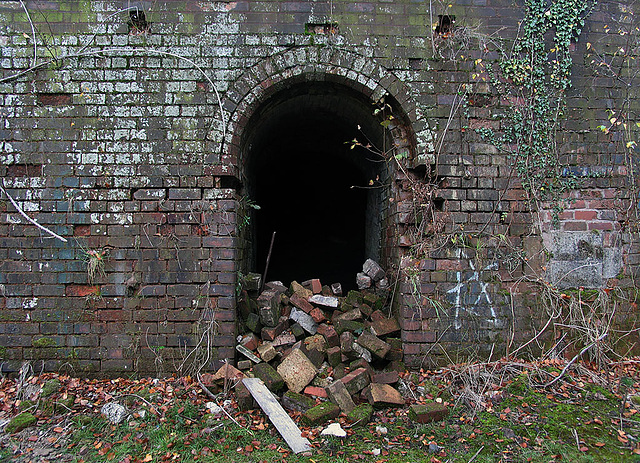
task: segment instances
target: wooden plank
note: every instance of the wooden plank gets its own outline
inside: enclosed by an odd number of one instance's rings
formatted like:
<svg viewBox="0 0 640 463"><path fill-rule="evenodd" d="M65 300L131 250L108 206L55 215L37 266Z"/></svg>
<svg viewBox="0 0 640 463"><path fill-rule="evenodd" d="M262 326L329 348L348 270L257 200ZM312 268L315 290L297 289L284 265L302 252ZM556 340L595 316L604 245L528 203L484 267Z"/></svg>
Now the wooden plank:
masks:
<svg viewBox="0 0 640 463"><path fill-rule="evenodd" d="M301 431L294 422L259 378L244 378L243 383L290 447L296 454L302 452L312 450L309 440L301 436Z"/></svg>

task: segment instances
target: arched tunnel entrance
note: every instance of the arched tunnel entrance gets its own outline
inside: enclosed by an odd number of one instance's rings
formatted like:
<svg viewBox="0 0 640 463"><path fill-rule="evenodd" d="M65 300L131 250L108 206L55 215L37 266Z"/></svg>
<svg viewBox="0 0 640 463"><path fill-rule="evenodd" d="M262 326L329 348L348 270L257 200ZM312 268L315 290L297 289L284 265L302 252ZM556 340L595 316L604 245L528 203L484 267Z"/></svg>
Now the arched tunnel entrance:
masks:
<svg viewBox="0 0 640 463"><path fill-rule="evenodd" d="M247 194L261 209L252 211L251 232L248 254L252 271L264 272L273 232L276 234L266 280L281 280L286 286L293 280L302 281L317 277L325 284L340 282L345 290L354 288L356 276L366 258L382 259L382 235L385 228L390 183L387 162L382 154L392 143L381 123L381 114L373 115L376 108L366 96L344 85L321 81L300 83L283 88L260 105L248 122L242 147L246 170ZM354 146L353 139L371 147Z"/></svg>

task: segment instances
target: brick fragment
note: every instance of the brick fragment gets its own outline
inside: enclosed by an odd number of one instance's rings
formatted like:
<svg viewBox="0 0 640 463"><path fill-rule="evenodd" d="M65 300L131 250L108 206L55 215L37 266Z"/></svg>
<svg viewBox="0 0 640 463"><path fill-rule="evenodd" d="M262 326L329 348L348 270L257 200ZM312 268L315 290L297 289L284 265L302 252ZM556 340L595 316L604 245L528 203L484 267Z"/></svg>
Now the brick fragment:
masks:
<svg viewBox="0 0 640 463"><path fill-rule="evenodd" d="M367 386L363 392L363 394L367 399L370 404L377 408L380 408L390 406L404 406L405 402L401 394L391 386L387 384L372 383Z"/></svg>
<svg viewBox="0 0 640 463"><path fill-rule="evenodd" d="M284 381L282 377L272 366L267 363L263 362L254 366L252 370L255 376L256 377L261 379L265 385L270 391L275 393L279 391L284 388Z"/></svg>
<svg viewBox="0 0 640 463"><path fill-rule="evenodd" d="M300 349L293 349L277 368L277 372L282 376L289 389L295 392L300 392L310 383L317 373L317 369L313 364Z"/></svg>
<svg viewBox="0 0 640 463"><path fill-rule="evenodd" d="M318 294L316 294L307 299L309 302L318 305L325 307L325 308L334 309L338 308L339 302L338 298L331 296L325 296Z"/></svg>
<svg viewBox="0 0 640 463"><path fill-rule="evenodd" d="M373 335L366 331L364 331L358 338L356 341L359 345L365 348L371 352L377 357L383 360L391 348L391 346L377 337Z"/></svg>
<svg viewBox="0 0 640 463"><path fill-rule="evenodd" d="M339 346L340 342L340 338L339 337L333 326L325 324L320 324L317 329L317 333L321 335L325 338L326 343L328 347L332 347Z"/></svg>
<svg viewBox="0 0 640 463"><path fill-rule="evenodd" d="M424 404L414 404L409 407L409 417L414 421L420 423L428 423L436 421L440 421L447 417L449 412L447 406L434 402Z"/></svg>
<svg viewBox="0 0 640 463"><path fill-rule="evenodd" d="M327 319L324 313L321 309L317 308L313 308L309 313L310 317L311 316L315 323L319 324L325 322Z"/></svg>
<svg viewBox="0 0 640 463"><path fill-rule="evenodd" d="M310 409L314 407L316 403L314 399L292 391L287 391L282 397L281 403L283 407L289 410L302 412L303 413Z"/></svg>
<svg viewBox="0 0 640 463"><path fill-rule="evenodd" d="M363 368L358 368L339 380L342 381L349 392L349 394L353 395L357 393L363 389L368 385L370 381L368 372Z"/></svg>
<svg viewBox="0 0 640 463"><path fill-rule="evenodd" d="M291 304L309 314L315 307L304 298L297 293L291 294L290 300Z"/></svg>
<svg viewBox="0 0 640 463"><path fill-rule="evenodd" d="M304 394L306 395L318 397L323 398L327 398L327 392L324 388L316 386L307 386L304 390Z"/></svg>
<svg viewBox="0 0 640 463"><path fill-rule="evenodd" d="M342 381L336 380L327 387L326 391L331 401L338 405L343 413L349 413L355 408L355 404L351 396Z"/></svg>
<svg viewBox="0 0 640 463"><path fill-rule="evenodd" d="M327 421L337 418L340 414L340 410L339 406L331 402L325 402L310 409L304 413L302 417L304 422L309 425L314 426L324 423Z"/></svg>
<svg viewBox="0 0 640 463"><path fill-rule="evenodd" d="M373 375L372 380L373 383L386 384L393 384L397 383L399 379L399 375L397 371L383 371L385 372L380 372Z"/></svg>
<svg viewBox="0 0 640 463"><path fill-rule="evenodd" d="M269 362L277 356L277 352L274 347L272 343L268 342L262 342L264 343L257 347L257 351L261 358L265 362Z"/></svg>
<svg viewBox="0 0 640 463"><path fill-rule="evenodd" d="M371 259L367 259L363 265L363 272L368 276L374 281L378 281L385 277L385 272L379 264Z"/></svg>
<svg viewBox="0 0 640 463"><path fill-rule="evenodd" d="M294 308L291 309L290 319L296 322L306 331L311 334L316 334L318 325L313 319L312 317L301 310Z"/></svg>
<svg viewBox="0 0 640 463"><path fill-rule="evenodd" d="M327 349L326 354L328 363L333 367L337 366L342 360L342 354L341 350L339 346L335 346Z"/></svg>

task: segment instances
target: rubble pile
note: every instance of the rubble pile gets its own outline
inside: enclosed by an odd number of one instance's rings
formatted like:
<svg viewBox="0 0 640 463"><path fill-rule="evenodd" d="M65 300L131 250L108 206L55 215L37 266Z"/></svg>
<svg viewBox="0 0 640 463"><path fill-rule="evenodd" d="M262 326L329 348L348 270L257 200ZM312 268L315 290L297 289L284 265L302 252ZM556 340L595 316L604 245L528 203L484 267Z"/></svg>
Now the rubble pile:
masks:
<svg viewBox="0 0 640 463"><path fill-rule="evenodd" d="M359 291L350 291L343 296L340 284L323 285L317 278L299 283L293 281L288 289L279 282L267 282L260 293L260 276L252 274L245 278L244 287L238 309L243 322L244 333L239 336L236 348L239 354L237 375L259 377L285 408L302 412L304 421L313 426L335 418L343 411L353 423L364 424L369 421L374 407L405 406L405 400L394 386L399 380L399 372L404 371L399 323L385 306L389 290L384 270L374 260L367 260L357 278ZM243 390L242 382L236 384L236 397L241 408L250 408L254 406L251 396Z"/></svg>

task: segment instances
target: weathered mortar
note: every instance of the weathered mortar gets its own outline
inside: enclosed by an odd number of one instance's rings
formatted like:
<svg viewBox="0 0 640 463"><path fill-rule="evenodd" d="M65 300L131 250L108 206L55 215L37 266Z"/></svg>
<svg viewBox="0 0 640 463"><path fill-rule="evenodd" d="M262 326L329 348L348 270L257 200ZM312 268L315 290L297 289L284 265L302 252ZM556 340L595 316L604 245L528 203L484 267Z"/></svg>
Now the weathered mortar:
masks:
<svg viewBox="0 0 640 463"><path fill-rule="evenodd" d="M579 58L588 43L617 40L601 31L621 2L599 2L575 48L575 84L570 96L563 151L585 170L586 183L555 228L550 212L532 217L521 186L512 179L510 160L470 129L500 126L494 115L509 105L475 77L475 60L498 58L492 50L457 50L453 42L434 35L431 22L441 14L456 15L456 22L488 35L498 32L508 41L514 38L523 11L505 1L453 2L445 12L418 2L369 2L240 1L236 2L138 3L151 25L148 33L130 29L129 2L25 2L31 20L42 35L37 35L38 64L51 60L51 53L68 57L0 83L0 170L6 190L27 214L70 241L62 244L25 222L3 195L0 205L0 345L7 347L2 369L15 372L22 360L44 360L47 370L69 365L75 369L108 373L172 371L188 349L203 339L195 326L202 316L216 319L216 361L234 357L237 271L251 271L251 229L238 226L247 213L242 203L253 181L243 141L252 135L251 117L297 84L313 81L329 82L374 101L388 93L397 126L385 135L406 159L407 174L419 180L432 168L439 179L437 222L428 238L436 249L419 256L411 252L416 242L413 191L402 170L390 161L380 207L380 257L391 275L410 275L399 284L394 307L402 322L406 364L417 367L442 355L435 342L450 352L503 351L513 329L515 343L525 340L542 315L535 303L536 289L519 280L531 275L527 265L510 268L511 256L501 255L495 242L470 243L448 239L479 228L523 248L536 269L547 265L537 220L548 242L577 242L586 233L602 252L594 259L563 255L551 244L550 279L560 274L567 286L599 286L616 276L621 286L633 286L629 278L638 262L638 248L621 227L626 192L623 154L596 127L622 91L614 80L595 77ZM34 64L31 25L19 2L0 3L0 66L6 79ZM473 84L473 101L464 117L449 118L462 85ZM89 250L105 252L104 271L91 282L86 270ZM306 33L314 25L337 25L337 33ZM32 345L41 336L51 337L56 346L43 349ZM589 275L566 271L589 263ZM379 123L373 116L368 121L354 120L352 126Z"/></svg>

